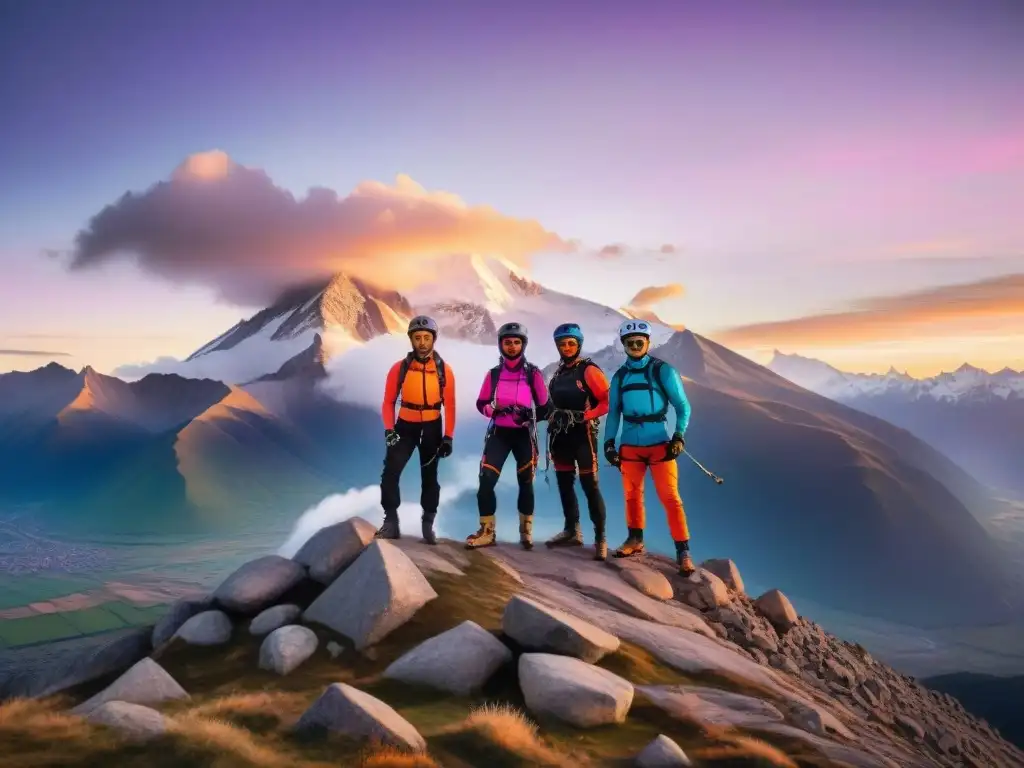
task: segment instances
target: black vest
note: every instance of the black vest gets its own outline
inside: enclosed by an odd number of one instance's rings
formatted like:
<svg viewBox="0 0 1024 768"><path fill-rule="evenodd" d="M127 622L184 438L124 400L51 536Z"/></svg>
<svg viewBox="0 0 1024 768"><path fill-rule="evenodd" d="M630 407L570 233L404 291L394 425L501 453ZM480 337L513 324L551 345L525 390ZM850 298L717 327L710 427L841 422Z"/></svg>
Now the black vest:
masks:
<svg viewBox="0 0 1024 768"><path fill-rule="evenodd" d="M587 367L592 364L589 360L580 360L573 366L568 368L560 366L549 383L549 398L554 408L572 411L583 411L595 404L592 394L586 383L584 374Z"/></svg>

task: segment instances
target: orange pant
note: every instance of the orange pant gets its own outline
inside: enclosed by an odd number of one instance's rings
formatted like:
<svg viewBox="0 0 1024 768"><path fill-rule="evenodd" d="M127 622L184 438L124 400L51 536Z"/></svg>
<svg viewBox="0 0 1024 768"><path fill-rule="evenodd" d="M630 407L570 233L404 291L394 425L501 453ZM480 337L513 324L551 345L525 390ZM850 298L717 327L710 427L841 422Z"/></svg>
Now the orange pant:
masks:
<svg viewBox="0 0 1024 768"><path fill-rule="evenodd" d="M627 524L629 528L645 528L644 485L646 471L649 466L655 483L656 494L664 507L673 541L685 541L690 539L685 512L678 488L678 469L675 461L667 457L668 443L649 446L620 445L621 469L624 490Z"/></svg>

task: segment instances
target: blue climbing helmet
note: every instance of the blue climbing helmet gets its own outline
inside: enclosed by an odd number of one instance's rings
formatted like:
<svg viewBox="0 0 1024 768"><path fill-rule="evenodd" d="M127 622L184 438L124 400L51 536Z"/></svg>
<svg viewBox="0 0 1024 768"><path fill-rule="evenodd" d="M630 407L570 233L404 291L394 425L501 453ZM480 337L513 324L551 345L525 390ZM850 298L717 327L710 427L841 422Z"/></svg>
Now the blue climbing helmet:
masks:
<svg viewBox="0 0 1024 768"><path fill-rule="evenodd" d="M554 331L553 338L556 343L562 339L571 338L575 339L582 348L584 338L583 333L579 325L575 323L566 323L558 326Z"/></svg>
<svg viewBox="0 0 1024 768"><path fill-rule="evenodd" d="M628 319L621 324L619 328L619 335L620 341L625 339L626 337L638 335L644 336L650 339L651 335L651 325L646 321L638 319Z"/></svg>
<svg viewBox="0 0 1024 768"><path fill-rule="evenodd" d="M435 338L438 336L438 327L435 321L429 317L424 315L420 315L413 318L410 322L408 327L407 334L410 335L418 331L427 331L433 334Z"/></svg>

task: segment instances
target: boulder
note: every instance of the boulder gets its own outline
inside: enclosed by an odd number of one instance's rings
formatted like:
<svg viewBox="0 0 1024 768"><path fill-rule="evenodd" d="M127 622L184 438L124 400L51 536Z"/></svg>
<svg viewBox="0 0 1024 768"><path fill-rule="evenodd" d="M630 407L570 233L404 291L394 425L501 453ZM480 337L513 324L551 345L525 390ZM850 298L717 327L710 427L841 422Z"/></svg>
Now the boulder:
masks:
<svg viewBox="0 0 1024 768"><path fill-rule="evenodd" d="M400 657L385 670L384 677L398 680L406 683L424 685L463 696L467 696L479 690L501 666L512 660L512 652L500 641L473 621L468 621L425 641Z"/></svg>
<svg viewBox="0 0 1024 768"><path fill-rule="evenodd" d="M157 648L170 640L184 623L197 614L213 607L213 598L209 596L199 600L179 600L171 604L168 610L154 626L152 636L152 647Z"/></svg>
<svg viewBox="0 0 1024 768"><path fill-rule="evenodd" d="M309 577L318 582L327 585L332 582L361 555L364 550L374 539L375 527L361 517L353 517L336 524L320 529L301 547L291 560L308 568Z"/></svg>
<svg viewBox="0 0 1024 768"><path fill-rule="evenodd" d="M609 724L621 724L626 718L634 697L634 686L615 674L572 657L541 653L525 653L519 657L518 678L527 708L537 716L552 716L578 727L585 728Z"/></svg>
<svg viewBox="0 0 1024 768"><path fill-rule="evenodd" d="M249 632L252 636L264 636L282 627L293 623L301 617L302 610L299 606L291 604L283 604L268 608L256 616L250 623Z"/></svg>
<svg viewBox="0 0 1024 768"><path fill-rule="evenodd" d="M671 600L675 595L671 584L666 576L660 572L639 564L631 566L619 569L619 574L623 580L646 596L662 601Z"/></svg>
<svg viewBox="0 0 1024 768"><path fill-rule="evenodd" d="M724 559L717 558L704 561L699 567L713 574L723 581L727 587L737 593L742 594L746 591L738 568L734 562L730 559Z"/></svg>
<svg viewBox="0 0 1024 768"><path fill-rule="evenodd" d="M90 722L117 730L123 736L129 739L143 741L166 733L166 719L161 713L149 707L122 701L109 701L92 710L86 717Z"/></svg>
<svg viewBox="0 0 1024 768"><path fill-rule="evenodd" d="M506 605L502 620L503 632L526 650L560 654L575 657L594 664L607 654L616 652L621 644L618 638L595 626L559 610L544 606L522 595L515 595Z"/></svg>
<svg viewBox="0 0 1024 768"><path fill-rule="evenodd" d="M750 634L750 644L754 647L766 653L774 653L778 651L778 645L774 638L764 631L760 629L753 629Z"/></svg>
<svg viewBox="0 0 1024 768"><path fill-rule="evenodd" d="M364 692L343 683L334 683L307 709L296 724L295 729L298 733L324 730L360 740L379 742L402 749L420 752L426 750L426 742L413 725L386 703Z"/></svg>
<svg viewBox="0 0 1024 768"><path fill-rule="evenodd" d="M259 655L259 668L272 671L280 675L287 675L315 653L319 642L315 633L306 627L295 625L289 625L275 629L262 642Z"/></svg>
<svg viewBox="0 0 1024 768"><path fill-rule="evenodd" d="M161 703L165 701L190 698L188 694L157 662L147 657L138 662L103 690L71 710L72 714L87 715L100 706L111 701L117 701L145 705Z"/></svg>
<svg viewBox="0 0 1024 768"><path fill-rule="evenodd" d="M402 550L385 540L377 539L310 605L303 615L304 621L319 623L349 638L357 650L361 650L379 641L409 620L423 605L436 598L437 594L417 567Z"/></svg>
<svg viewBox="0 0 1024 768"><path fill-rule="evenodd" d="M775 588L766 592L756 599L754 603L755 608L769 621L781 636L790 630L798 622L798 615L787 597L780 591Z"/></svg>
<svg viewBox="0 0 1024 768"><path fill-rule="evenodd" d="M728 605L732 600L732 596L724 582L714 573L699 567L694 573L687 577L678 579L676 583L676 595L679 600L700 610L705 611Z"/></svg>
<svg viewBox="0 0 1024 768"><path fill-rule="evenodd" d="M203 646L211 646L222 645L230 641L232 635L233 627L231 620L224 612L217 610L209 610L197 614L189 619L179 628L174 637L182 640L190 645Z"/></svg>
<svg viewBox="0 0 1024 768"><path fill-rule="evenodd" d="M635 764L638 768L681 768L692 766L692 763L683 750L673 740L662 734L650 742L636 757Z"/></svg>
<svg viewBox="0 0 1024 768"><path fill-rule="evenodd" d="M267 555L242 565L227 578L215 591L213 595L215 602L230 611L242 614L254 614L273 604L283 595L302 581L305 576L305 568L298 563L278 555Z"/></svg>

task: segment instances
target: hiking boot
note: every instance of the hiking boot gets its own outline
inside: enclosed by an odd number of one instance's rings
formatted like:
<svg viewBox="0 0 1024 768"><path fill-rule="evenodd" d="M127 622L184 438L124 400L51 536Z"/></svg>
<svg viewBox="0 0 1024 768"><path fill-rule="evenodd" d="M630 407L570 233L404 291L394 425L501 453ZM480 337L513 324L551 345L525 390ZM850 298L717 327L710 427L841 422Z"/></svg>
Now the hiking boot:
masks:
<svg viewBox="0 0 1024 768"><path fill-rule="evenodd" d="M684 551L677 554L677 561L679 569L679 574L685 577L692 575L696 569L692 559L688 551Z"/></svg>
<svg viewBox="0 0 1024 768"><path fill-rule="evenodd" d="M628 557L640 554L645 551L645 546L643 540L634 537L631 534L627 539L614 553L615 557L619 558Z"/></svg>
<svg viewBox="0 0 1024 768"><path fill-rule="evenodd" d="M595 542L595 551L594 560L599 561L606 561L608 554L608 548L606 540L599 540Z"/></svg>
<svg viewBox="0 0 1024 768"><path fill-rule="evenodd" d="M437 545L437 540L433 527L434 519L434 515L424 515L421 520L422 528L422 538L424 542L430 545Z"/></svg>
<svg viewBox="0 0 1024 768"><path fill-rule="evenodd" d="M495 523L495 519L492 514L491 516L480 516L480 527L477 532L467 537L465 544L466 549L471 549L492 546L496 544Z"/></svg>
<svg viewBox="0 0 1024 768"><path fill-rule="evenodd" d="M520 513L519 517L520 523L519 527L520 539L520 543L523 549L528 550L532 550L534 545L532 538L533 520L532 515L527 515Z"/></svg>
<svg viewBox="0 0 1024 768"><path fill-rule="evenodd" d="M401 537L399 522L397 518L385 517L383 524L375 533L375 538L388 539L400 539Z"/></svg>
<svg viewBox="0 0 1024 768"><path fill-rule="evenodd" d="M544 543L550 548L559 547L571 547L583 545L583 538L578 524L574 530L567 529L560 532Z"/></svg>

